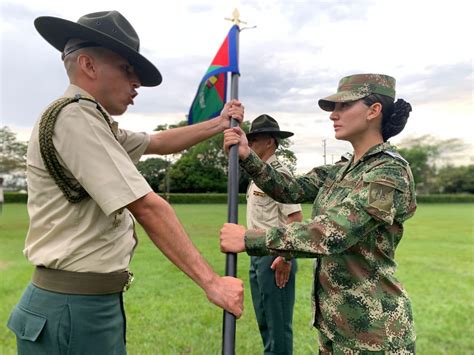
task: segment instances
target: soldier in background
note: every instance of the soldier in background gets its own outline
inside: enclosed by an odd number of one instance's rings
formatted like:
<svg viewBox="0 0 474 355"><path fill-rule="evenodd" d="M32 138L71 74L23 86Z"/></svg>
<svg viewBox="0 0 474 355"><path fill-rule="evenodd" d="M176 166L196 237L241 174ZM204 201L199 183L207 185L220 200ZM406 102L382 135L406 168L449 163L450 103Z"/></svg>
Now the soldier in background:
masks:
<svg viewBox="0 0 474 355"><path fill-rule="evenodd" d="M268 255L266 256L251 256L249 275L253 304L257 321L264 346L264 354L293 354L293 339L292 322L295 297L295 281L297 266L296 259L286 259L280 256ZM247 192L247 229L269 229L273 227L282 227L286 224L302 220L301 206L297 204L283 204L274 200L255 185L253 181L249 184ZM252 123L250 132L246 134L251 149L259 158L281 173L291 177L291 172L279 162L275 154L280 140L290 137L293 133L280 130L278 122L269 115L263 114L256 118Z"/></svg>
<svg viewBox="0 0 474 355"><path fill-rule="evenodd" d="M340 79L337 93L320 100L318 105L329 114L334 127L336 139L350 141L354 150L352 157L336 164L317 167L302 177L288 177L263 162L250 150L244 133L238 128L225 130L224 148L239 144L240 163L263 191L276 200L283 203L313 202L312 220L264 230L246 229L241 225L227 223L221 230L221 250L225 252L246 252L250 255L277 255L287 257L316 257L313 303L314 307L314 325L319 331L320 354L415 354L415 333L410 299L396 277L395 251L403 235L404 222L414 214L416 207L414 182L410 167L387 140L403 130L411 111L411 105L400 98L395 102L395 78L379 74L357 74Z"/></svg>

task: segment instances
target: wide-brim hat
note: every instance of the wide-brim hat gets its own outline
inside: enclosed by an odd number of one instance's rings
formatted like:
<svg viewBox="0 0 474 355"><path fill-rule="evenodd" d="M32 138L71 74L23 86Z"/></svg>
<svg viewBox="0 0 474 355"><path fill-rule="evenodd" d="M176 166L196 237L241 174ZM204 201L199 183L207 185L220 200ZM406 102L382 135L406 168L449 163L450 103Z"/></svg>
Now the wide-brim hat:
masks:
<svg viewBox="0 0 474 355"><path fill-rule="evenodd" d="M250 131L246 135L248 139L260 134L269 134L278 138L284 139L294 135L294 133L287 131L281 131L278 123L275 119L270 116L266 114L262 114L252 121Z"/></svg>
<svg viewBox="0 0 474 355"><path fill-rule="evenodd" d="M159 71L152 63L139 53L140 41L136 32L126 18L117 11L103 11L84 15L76 22L70 21L55 17L45 16L36 18L34 22L35 27L42 37L54 47L66 55L70 53L64 53L66 43L73 38L77 38L88 41L81 47L81 43L72 50L75 50L84 47L98 46L106 48L120 55L130 62L138 76L142 86L158 86L162 81L162 77Z"/></svg>
<svg viewBox="0 0 474 355"><path fill-rule="evenodd" d="M319 100L318 104L320 108L326 111L333 111L337 102L347 102L359 100L372 94L379 94L395 98L395 90L396 82L394 78L390 76L381 74L355 74L357 75L346 76L339 81L337 93Z"/></svg>

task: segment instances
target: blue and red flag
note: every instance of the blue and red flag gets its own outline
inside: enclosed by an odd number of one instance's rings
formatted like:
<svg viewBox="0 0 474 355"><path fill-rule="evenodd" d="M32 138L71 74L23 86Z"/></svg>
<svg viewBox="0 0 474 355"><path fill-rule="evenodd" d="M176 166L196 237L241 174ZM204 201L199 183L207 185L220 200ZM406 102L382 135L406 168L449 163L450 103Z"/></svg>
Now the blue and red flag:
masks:
<svg viewBox="0 0 474 355"><path fill-rule="evenodd" d="M233 25L204 76L198 88L197 92L190 109L188 117L188 123L189 125L210 119L218 116L223 108L226 101L227 85L227 73L230 72L239 74L237 55L237 46L236 35L239 30L238 25Z"/></svg>

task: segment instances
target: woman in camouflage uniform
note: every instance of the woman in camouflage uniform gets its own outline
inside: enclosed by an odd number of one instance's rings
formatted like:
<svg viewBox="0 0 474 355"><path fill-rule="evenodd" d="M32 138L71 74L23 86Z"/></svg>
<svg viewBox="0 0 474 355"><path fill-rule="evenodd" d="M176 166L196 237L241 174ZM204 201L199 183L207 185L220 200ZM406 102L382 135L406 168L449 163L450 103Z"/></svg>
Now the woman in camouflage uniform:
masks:
<svg viewBox="0 0 474 355"><path fill-rule="evenodd" d="M261 189L277 201L284 203L313 202L312 219L268 230L248 230L236 224L225 224L221 231L221 249L225 252L246 252L250 255L280 255L286 257L316 257L313 300L314 312L314 325L319 331L320 354L415 354L415 334L410 300L405 290L395 277L395 250L402 237L404 222L414 214L416 207L414 183L409 165L387 140L403 130L411 110L410 104L400 99L395 102L395 79L387 75L373 74L360 74L341 78L337 93L320 100L319 105L323 110L331 112L330 118L333 122L336 139L349 141L354 149L353 154L332 165L317 167L304 176L296 177L285 176L263 162L249 149L247 140L240 127L226 130L224 144L226 151L231 145L239 144L240 163Z"/></svg>

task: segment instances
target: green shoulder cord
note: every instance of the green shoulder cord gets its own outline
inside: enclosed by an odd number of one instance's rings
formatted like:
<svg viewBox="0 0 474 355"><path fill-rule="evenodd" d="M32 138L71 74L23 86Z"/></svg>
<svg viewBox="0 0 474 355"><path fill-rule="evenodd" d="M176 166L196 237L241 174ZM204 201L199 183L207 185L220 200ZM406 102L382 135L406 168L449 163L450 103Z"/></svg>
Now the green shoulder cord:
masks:
<svg viewBox="0 0 474 355"><path fill-rule="evenodd" d="M107 114L99 104L93 99L79 95L74 97L62 98L58 100L46 109L41 118L39 126L39 142L41 155L46 168L53 179L62 192L66 199L71 203L77 203L90 196L86 190L78 183L73 181L67 177L57 158L57 152L53 143L53 136L55 124L60 111L69 104L83 100L89 101L96 104L96 108L100 111L115 138L118 140L116 135L113 130Z"/></svg>

